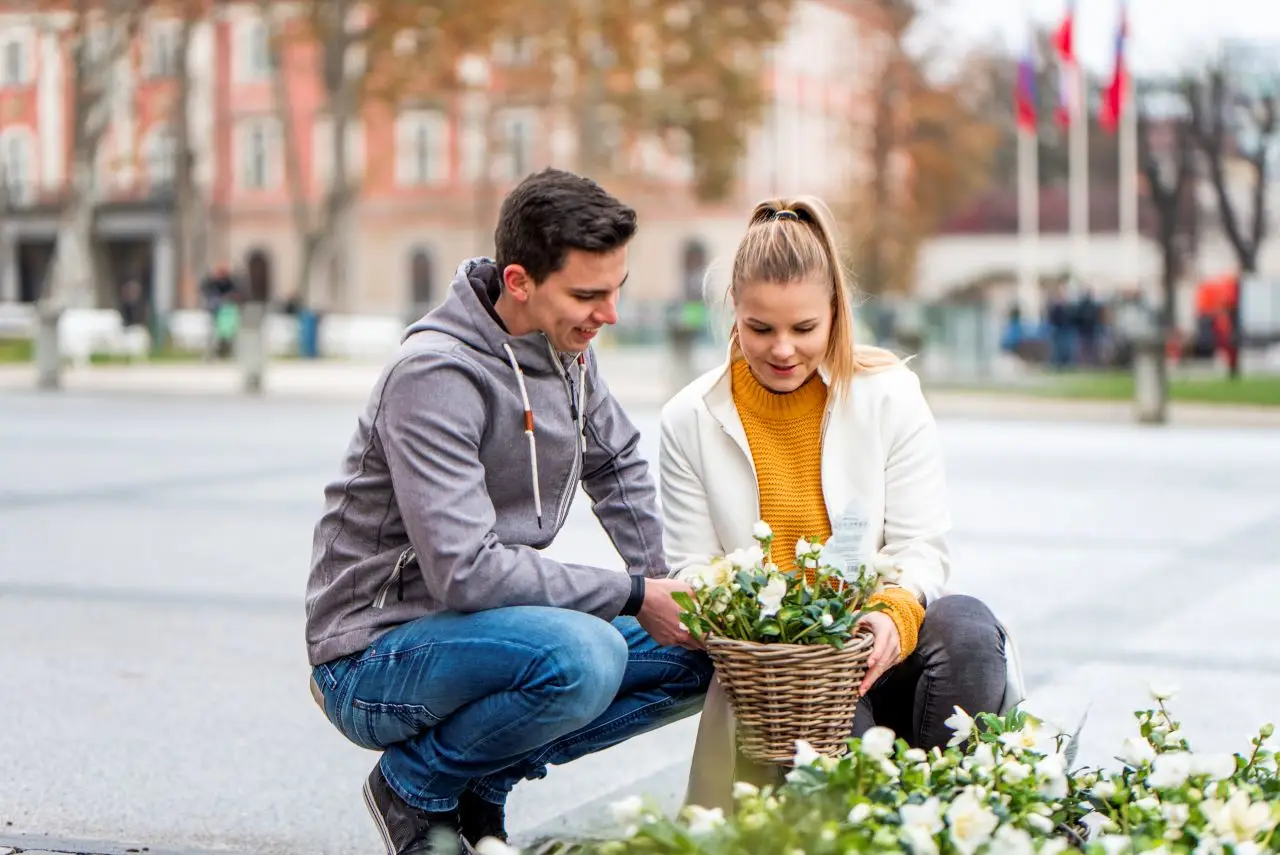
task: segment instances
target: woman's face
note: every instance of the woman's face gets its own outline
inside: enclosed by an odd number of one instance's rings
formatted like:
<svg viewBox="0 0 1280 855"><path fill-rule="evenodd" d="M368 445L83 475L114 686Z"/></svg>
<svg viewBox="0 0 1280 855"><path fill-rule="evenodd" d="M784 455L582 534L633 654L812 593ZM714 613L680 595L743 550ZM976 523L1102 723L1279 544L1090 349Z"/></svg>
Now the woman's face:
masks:
<svg viewBox="0 0 1280 855"><path fill-rule="evenodd" d="M754 376L763 386L777 393L791 392L798 388L818 370L826 354L832 324L831 285L823 279L810 277L783 284L768 282L750 284L741 289L735 303L735 322L742 352Z"/></svg>

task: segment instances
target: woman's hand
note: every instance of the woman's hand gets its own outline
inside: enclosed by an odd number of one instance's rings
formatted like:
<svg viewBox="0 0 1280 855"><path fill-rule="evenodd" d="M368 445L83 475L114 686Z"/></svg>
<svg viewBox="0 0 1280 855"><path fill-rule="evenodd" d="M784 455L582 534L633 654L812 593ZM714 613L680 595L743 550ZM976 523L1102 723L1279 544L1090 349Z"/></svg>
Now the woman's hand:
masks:
<svg viewBox="0 0 1280 855"><path fill-rule="evenodd" d="M874 639L873 648L868 660L868 669L859 690L860 695L866 695L885 672L898 662L901 652L900 638L896 625L887 613L882 611L868 613L859 620L858 625L869 627Z"/></svg>

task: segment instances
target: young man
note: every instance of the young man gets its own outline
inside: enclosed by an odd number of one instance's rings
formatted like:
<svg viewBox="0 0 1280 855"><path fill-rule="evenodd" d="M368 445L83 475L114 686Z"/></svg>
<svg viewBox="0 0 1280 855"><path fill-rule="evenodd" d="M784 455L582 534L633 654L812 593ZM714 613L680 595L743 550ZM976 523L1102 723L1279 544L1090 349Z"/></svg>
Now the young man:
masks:
<svg viewBox="0 0 1280 855"><path fill-rule="evenodd" d="M667 577L653 481L637 450L638 433L599 376L590 341L603 325L616 323L616 299L627 274L627 245L636 228L635 213L589 180L548 169L527 179L504 201L495 238L497 260L465 261L444 304L414 324L377 383L347 451L342 473L326 490L326 510L316 528L307 598L307 640L315 697L338 730L355 744L384 752L365 784L364 797L390 854L429 853L441 833L466 848L487 835L504 839L503 804L517 781L694 713L700 706L713 669L685 632L671 595L688 587ZM539 553L560 531L579 482L630 573L552 561Z"/></svg>

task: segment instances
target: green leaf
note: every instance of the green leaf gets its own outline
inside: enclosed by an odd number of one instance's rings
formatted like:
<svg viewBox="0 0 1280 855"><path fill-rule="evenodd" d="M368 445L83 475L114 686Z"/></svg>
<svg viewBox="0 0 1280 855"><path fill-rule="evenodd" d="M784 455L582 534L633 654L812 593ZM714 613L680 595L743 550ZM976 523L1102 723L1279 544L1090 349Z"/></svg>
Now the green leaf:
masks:
<svg viewBox="0 0 1280 855"><path fill-rule="evenodd" d="M688 612L695 612L697 607L692 597L688 592L680 591L672 594L672 599Z"/></svg>

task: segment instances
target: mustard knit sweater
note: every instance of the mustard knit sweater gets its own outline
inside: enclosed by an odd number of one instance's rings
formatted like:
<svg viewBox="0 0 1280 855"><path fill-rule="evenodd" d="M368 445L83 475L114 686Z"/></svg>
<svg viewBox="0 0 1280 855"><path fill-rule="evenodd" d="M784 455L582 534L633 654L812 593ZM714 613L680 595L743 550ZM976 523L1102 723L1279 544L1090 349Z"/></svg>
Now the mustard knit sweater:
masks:
<svg viewBox="0 0 1280 855"><path fill-rule="evenodd" d="M821 472L821 437L828 389L817 373L796 391L780 394L769 391L757 381L744 360L736 360L731 369L732 394L747 437L758 483L761 517L773 530L772 558L782 571L795 573L795 544L802 537L826 541L832 534L822 489ZM925 611L913 594L905 589L893 586L873 596L872 602L883 602L899 633L902 659L914 651Z"/></svg>

